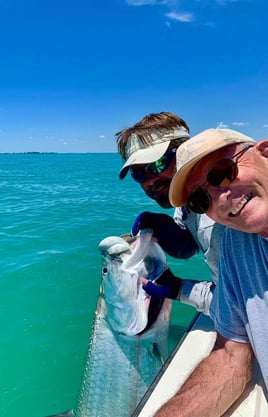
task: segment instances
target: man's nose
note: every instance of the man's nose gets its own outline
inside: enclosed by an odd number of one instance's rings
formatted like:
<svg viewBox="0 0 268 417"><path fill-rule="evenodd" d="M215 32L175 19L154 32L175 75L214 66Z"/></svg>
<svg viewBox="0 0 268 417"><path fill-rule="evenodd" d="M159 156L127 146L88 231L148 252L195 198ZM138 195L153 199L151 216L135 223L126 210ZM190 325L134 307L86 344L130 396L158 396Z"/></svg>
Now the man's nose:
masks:
<svg viewBox="0 0 268 417"><path fill-rule="evenodd" d="M227 200L231 193L231 191L229 185L227 186L219 186L207 185L207 189L211 197L213 202L223 203Z"/></svg>
<svg viewBox="0 0 268 417"><path fill-rule="evenodd" d="M142 186L142 188L147 188L154 185L155 181L159 178L158 177L154 175L150 175L149 172L146 176L146 177L145 181L141 184Z"/></svg>

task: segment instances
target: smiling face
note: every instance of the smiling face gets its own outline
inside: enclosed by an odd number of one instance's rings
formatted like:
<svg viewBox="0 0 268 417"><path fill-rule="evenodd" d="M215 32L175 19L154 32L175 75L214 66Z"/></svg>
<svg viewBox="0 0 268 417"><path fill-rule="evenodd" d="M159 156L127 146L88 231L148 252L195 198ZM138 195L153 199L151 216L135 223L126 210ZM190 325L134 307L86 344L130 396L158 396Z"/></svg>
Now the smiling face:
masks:
<svg viewBox="0 0 268 417"><path fill-rule="evenodd" d="M207 190L211 198L211 203L206 213L210 217L217 222L238 230L250 233L257 233L268 236L268 141L261 141L242 154L237 163L238 167L238 176L226 186L214 186L207 183L207 176L211 169L223 158L230 158L241 149L244 145L230 145L212 153L201 160L190 172L187 178L187 184L186 188L189 195L196 187L200 186Z"/></svg>

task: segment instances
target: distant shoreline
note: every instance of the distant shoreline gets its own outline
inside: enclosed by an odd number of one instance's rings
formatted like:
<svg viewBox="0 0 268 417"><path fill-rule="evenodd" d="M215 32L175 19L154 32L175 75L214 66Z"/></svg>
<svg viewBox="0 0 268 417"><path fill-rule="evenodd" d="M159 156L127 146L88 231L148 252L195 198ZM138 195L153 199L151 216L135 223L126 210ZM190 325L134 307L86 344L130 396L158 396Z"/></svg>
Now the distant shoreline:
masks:
<svg viewBox="0 0 268 417"><path fill-rule="evenodd" d="M31 151L29 152L0 152L0 154L57 154L57 152L41 152L35 151Z"/></svg>
<svg viewBox="0 0 268 417"><path fill-rule="evenodd" d="M119 154L116 152L100 152L102 151L96 152L51 152L41 152L37 151L19 152L1 152L0 150L0 155L8 155L17 154L15 155L24 154L22 155L29 154L67 154Z"/></svg>

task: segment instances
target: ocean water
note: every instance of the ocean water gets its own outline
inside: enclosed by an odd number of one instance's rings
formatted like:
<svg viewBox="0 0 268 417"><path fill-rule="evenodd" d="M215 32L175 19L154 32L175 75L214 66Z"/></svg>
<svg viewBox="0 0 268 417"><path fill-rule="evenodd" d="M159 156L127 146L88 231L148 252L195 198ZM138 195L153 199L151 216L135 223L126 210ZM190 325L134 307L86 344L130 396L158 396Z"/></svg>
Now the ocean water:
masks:
<svg viewBox="0 0 268 417"><path fill-rule="evenodd" d="M139 186L128 177L123 181L118 180L118 171L122 163L117 154L0 154L0 210L1 216L0 237L1 241L0 252L1 287L0 294L1 322L0 342L1 356L0 391L0 417L43 417L73 408L76 404L85 362L101 276L101 260L98 250L98 242L105 237L129 232L136 216L142 211L163 211L145 196ZM183 277L202 279L209 275L201 254L190 260L176 260L168 258L173 271ZM175 301L173 305L170 338L170 350L178 340L194 314L194 310ZM167 213L172 215L172 209Z"/></svg>

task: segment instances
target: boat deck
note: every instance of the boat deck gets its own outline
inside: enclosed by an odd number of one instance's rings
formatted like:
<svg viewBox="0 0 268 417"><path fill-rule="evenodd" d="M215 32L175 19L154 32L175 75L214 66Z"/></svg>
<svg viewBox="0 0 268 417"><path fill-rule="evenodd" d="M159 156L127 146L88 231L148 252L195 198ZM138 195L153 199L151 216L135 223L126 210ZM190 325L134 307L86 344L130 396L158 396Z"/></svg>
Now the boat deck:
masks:
<svg viewBox="0 0 268 417"><path fill-rule="evenodd" d="M131 417L153 417L158 408L174 395L200 361L206 357L210 352L214 345L216 336L211 319L203 314L197 314L189 328L182 339L178 344L163 367L160 372ZM254 375L247 387L242 397L225 413L223 417L263 417L268 416L268 410L267 395L262 377L257 362L254 365Z"/></svg>

